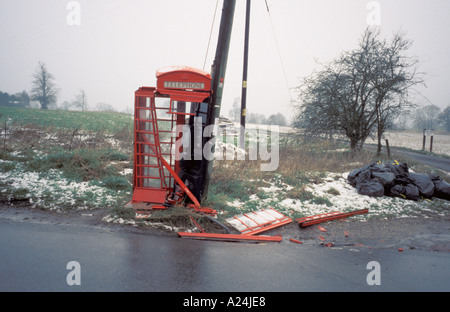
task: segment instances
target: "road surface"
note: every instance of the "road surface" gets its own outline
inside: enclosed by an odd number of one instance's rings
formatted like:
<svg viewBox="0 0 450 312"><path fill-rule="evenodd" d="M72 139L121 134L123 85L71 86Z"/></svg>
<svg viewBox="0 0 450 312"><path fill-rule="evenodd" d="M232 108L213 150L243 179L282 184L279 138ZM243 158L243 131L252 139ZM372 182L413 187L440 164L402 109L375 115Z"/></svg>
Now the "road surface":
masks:
<svg viewBox="0 0 450 312"><path fill-rule="evenodd" d="M393 153L395 155L401 155L403 156L436 168L447 172L450 172L450 158L446 158L428 155L415 152L406 150L398 149L394 148Z"/></svg>
<svg viewBox="0 0 450 312"><path fill-rule="evenodd" d="M430 155L423 154L418 152L411 151L400 148L390 147L392 158L398 157L402 157L416 161L424 164L441 170L446 172L450 174L450 158L441 157ZM376 150L376 145L365 144L365 148ZM385 148L383 148L383 152L385 152Z"/></svg>
<svg viewBox="0 0 450 312"><path fill-rule="evenodd" d="M316 246L294 244L286 240L281 243L254 244L189 240L179 238L174 235L152 235L110 227L75 224L36 222L23 221L0 218L0 291L65 292L77 291L174 292L288 292L333 291L450 291L449 273L450 253L406 249L401 252L396 249L388 248L371 249L358 247L328 248ZM74 277L79 278L80 285L68 285L68 277ZM78 263L80 268L68 267L70 262ZM379 264L378 268L369 263ZM375 281L380 284L369 285Z"/></svg>

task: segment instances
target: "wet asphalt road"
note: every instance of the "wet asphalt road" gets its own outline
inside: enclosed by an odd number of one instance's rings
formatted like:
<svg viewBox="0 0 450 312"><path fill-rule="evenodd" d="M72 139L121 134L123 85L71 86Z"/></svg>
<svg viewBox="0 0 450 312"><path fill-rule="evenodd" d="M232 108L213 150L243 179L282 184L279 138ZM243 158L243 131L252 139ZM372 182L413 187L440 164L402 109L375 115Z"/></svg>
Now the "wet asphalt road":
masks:
<svg viewBox="0 0 450 312"><path fill-rule="evenodd" d="M282 292L339 291L450 291L449 273L450 253L432 252L417 250L406 250L402 252L390 249L371 250L346 248L338 249L299 245L286 242L278 243L254 244L188 240L170 236L116 232L103 228L20 222L0 218L0 291L33 291L55 292L88 291L161 292ZM73 260L80 264L80 285L69 286L65 280L71 271L66 265ZM381 285L368 285L367 278L372 271L366 267L370 261L377 261L380 266L379 276Z"/></svg>
<svg viewBox="0 0 450 312"><path fill-rule="evenodd" d="M427 165L441 170L446 172L450 172L450 158L447 158L430 155L420 153L400 148L391 147L391 152L392 158L400 157L406 159L410 159ZM376 145L365 144L365 148L376 150ZM382 152L386 152L384 146Z"/></svg>
<svg viewBox="0 0 450 312"><path fill-rule="evenodd" d="M428 155L417 153L399 149L395 149L393 153L395 154L393 155L401 155L408 158L413 159L416 161L421 162L435 168L448 172L450 172L450 159L448 158L439 157Z"/></svg>

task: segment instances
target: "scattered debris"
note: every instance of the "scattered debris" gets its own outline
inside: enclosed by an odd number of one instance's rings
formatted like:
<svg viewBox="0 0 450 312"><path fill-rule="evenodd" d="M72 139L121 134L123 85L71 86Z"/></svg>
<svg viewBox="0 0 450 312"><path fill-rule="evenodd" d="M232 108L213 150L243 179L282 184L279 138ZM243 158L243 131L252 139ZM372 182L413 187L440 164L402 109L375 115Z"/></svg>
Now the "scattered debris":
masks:
<svg viewBox="0 0 450 312"><path fill-rule="evenodd" d="M190 219L196 224L196 226L200 229L201 233L196 233L178 232L178 237L185 238L221 241L237 242L241 241L250 242L282 242L282 237L278 235L272 236L257 236L256 234L273 229L292 222L292 219L280 213L272 208L267 208L269 209L260 210L253 212L245 213L225 220L242 234L233 234L207 233L197 224L193 218Z"/></svg>
<svg viewBox="0 0 450 312"><path fill-rule="evenodd" d="M198 233L178 232L178 236L181 238L187 238L205 240L225 241L232 242L237 242L241 241L246 242L282 242L282 236L262 236L254 235L232 234L205 233Z"/></svg>
<svg viewBox="0 0 450 312"><path fill-rule="evenodd" d="M298 244L303 244L303 242L295 239L290 238L292 239L289 239L290 241Z"/></svg>
<svg viewBox="0 0 450 312"><path fill-rule="evenodd" d="M190 217L191 221L195 224L197 228L199 228L202 233L205 233L205 231L195 220L191 215Z"/></svg>
<svg viewBox="0 0 450 312"><path fill-rule="evenodd" d="M224 220L242 233L240 234L249 235L253 235L285 225L291 223L292 219L280 213L271 207L267 209L259 210L254 212L246 213Z"/></svg>
<svg viewBox="0 0 450 312"><path fill-rule="evenodd" d="M361 209L363 210L358 210L350 212L341 212L337 211L313 216L300 218L295 220L298 222L300 228L302 228L320 223L338 219L346 218L355 215L368 213L369 209Z"/></svg>
<svg viewBox="0 0 450 312"><path fill-rule="evenodd" d="M327 232L328 231L324 228L320 226L318 226L318 229L323 232Z"/></svg>

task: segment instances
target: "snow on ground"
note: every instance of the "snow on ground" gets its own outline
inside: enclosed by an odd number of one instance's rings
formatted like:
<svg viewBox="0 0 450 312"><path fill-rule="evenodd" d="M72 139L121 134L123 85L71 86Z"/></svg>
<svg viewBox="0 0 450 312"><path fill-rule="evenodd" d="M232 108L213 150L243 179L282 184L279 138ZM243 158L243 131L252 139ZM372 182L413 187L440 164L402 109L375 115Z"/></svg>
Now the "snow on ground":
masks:
<svg viewBox="0 0 450 312"><path fill-rule="evenodd" d="M284 183L280 180L266 181L267 187L260 187L258 195L252 194L247 203L234 200L228 203L230 207L241 208L246 205L249 210L249 202L253 204L254 210L272 207L283 213L288 213L303 216L308 216L337 211L344 212L369 208L369 216L394 217L424 217L432 215L446 216L450 207L450 202L438 199L417 201L406 200L401 198L381 197L376 198L358 194L355 188L348 184L346 178L348 173L329 173L317 183L309 183L303 186L305 191L311 192L313 199L303 200L289 197L289 193L294 187ZM98 182L79 182L65 178L61 171L52 169L41 173L25 171L20 163L0 159L0 163L4 166L8 164L15 165L15 168L4 172L0 171L0 197L13 199L16 195L29 201L33 206L51 210L70 209L92 209L115 206L122 192L104 187ZM123 175L132 174L132 169L124 169ZM355 216L364 220L367 215Z"/></svg>
<svg viewBox="0 0 450 312"><path fill-rule="evenodd" d="M58 170L52 169L44 173L30 172L22 170L19 165L13 170L5 172L0 172L0 195L6 195L11 199L19 195L22 200L27 199L33 206L51 210L72 209L78 209L80 210L111 206L117 203L117 196L120 191L114 191L90 182L78 182L64 178L62 172Z"/></svg>
<svg viewBox="0 0 450 312"><path fill-rule="evenodd" d="M415 201L407 200L400 198L386 197L372 197L358 194L355 188L350 185L346 179L349 172L341 174L333 173L328 173L321 183L316 184L310 183L305 187L305 191L311 192L315 198L323 199L317 203L316 199L306 200L293 199L286 196L279 196L290 190L293 186L285 185L276 185L272 183L270 187L259 188L266 193L267 198L261 199L254 195L250 195L250 200L259 202L259 209L271 207L276 209L283 213L295 213L304 216L311 216L335 211L346 212L364 209L369 209L369 214L352 217L364 220L368 217L395 217L399 218L406 217L426 217L431 214L435 215L444 216L448 213L450 205L447 201L439 199ZM241 207L245 204L236 200L229 204L234 207Z"/></svg>
<svg viewBox="0 0 450 312"><path fill-rule="evenodd" d="M350 185L346 179L348 172L341 175L329 174L325 179L324 183L308 186L308 189L315 195L325 197L333 204L329 207L325 205L317 205L309 203L304 204L300 209L309 211L314 214L333 211L349 211L369 208L371 216L385 216L408 217L416 214L417 208L424 208L428 203L420 202L415 202L399 198L385 197L374 197L358 194L355 188Z"/></svg>
<svg viewBox="0 0 450 312"><path fill-rule="evenodd" d="M136 226L140 225L149 226L153 228L159 228L166 231L173 232L181 232L179 231L187 232L191 232L196 230L196 228L188 229L185 228L168 225L161 222L154 222L143 220L138 221L138 222L134 219L125 219L117 216L115 215L109 214L102 218L102 221L109 223L120 224L124 224L134 226L138 227Z"/></svg>

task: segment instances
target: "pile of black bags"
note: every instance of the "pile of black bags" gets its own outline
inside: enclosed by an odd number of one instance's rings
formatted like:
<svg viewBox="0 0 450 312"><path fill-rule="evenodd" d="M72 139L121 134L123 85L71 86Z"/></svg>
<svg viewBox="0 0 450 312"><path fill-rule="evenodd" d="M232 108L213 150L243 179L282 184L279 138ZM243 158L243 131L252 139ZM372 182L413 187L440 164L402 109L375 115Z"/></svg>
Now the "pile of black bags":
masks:
<svg viewBox="0 0 450 312"><path fill-rule="evenodd" d="M401 197L406 199L417 200L424 198L430 199L434 197L443 199L450 200L450 184L443 180L438 176L414 173L409 171L406 163L400 163L394 161L383 164L379 162L370 164L358 169L351 171L347 178L348 182L357 189L359 194L377 197L384 196Z"/></svg>

